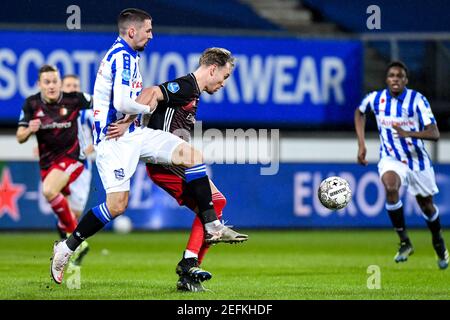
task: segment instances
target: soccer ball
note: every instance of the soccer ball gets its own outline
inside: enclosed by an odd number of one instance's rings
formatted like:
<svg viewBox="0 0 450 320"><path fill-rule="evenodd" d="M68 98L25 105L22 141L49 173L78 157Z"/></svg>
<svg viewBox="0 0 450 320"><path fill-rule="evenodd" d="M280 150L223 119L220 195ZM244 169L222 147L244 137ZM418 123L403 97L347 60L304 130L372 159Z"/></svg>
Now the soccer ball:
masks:
<svg viewBox="0 0 450 320"><path fill-rule="evenodd" d="M131 232L132 228L132 224L131 220L128 216L122 215L114 219L113 224L113 230L118 233L125 234Z"/></svg>
<svg viewBox="0 0 450 320"><path fill-rule="evenodd" d="M334 177L329 177L322 181L319 187L318 191L318 195L319 199L323 206L327 208L332 210L336 210L341 209L347 206L350 201L352 197L352 192L349 185L347 181L341 177L333 176Z"/></svg>

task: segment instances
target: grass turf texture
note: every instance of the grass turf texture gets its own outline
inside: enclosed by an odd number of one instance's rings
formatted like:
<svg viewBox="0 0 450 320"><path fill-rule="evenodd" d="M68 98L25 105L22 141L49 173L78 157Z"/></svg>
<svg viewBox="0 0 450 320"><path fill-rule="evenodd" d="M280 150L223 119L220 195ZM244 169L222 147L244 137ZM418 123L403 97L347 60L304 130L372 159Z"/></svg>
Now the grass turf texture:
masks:
<svg viewBox="0 0 450 320"><path fill-rule="evenodd" d="M56 233L0 233L0 299L223 299L227 300L240 299L263 300L290 299L449 299L450 270L439 271L428 231L414 230L409 232L416 251L406 263L395 264L393 257L397 248L396 234L392 231L261 231L249 230L250 239L247 243L236 245L219 244L210 249L202 267L213 273L213 278L204 285L212 291L197 293L176 292L175 266L180 259L188 235L187 231L135 233L124 235L102 232L89 240L91 250L85 259L81 272L81 289L68 289L66 282L59 286L51 281L49 271L49 259ZM381 289L369 290L367 286L367 267L375 264L381 269ZM66 273L65 280L72 275Z"/></svg>

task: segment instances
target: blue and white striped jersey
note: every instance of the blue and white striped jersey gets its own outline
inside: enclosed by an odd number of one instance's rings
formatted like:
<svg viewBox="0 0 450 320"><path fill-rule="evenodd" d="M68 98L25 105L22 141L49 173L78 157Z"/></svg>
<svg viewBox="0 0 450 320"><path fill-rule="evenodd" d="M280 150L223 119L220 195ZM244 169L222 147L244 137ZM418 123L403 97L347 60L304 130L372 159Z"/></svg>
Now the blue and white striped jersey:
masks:
<svg viewBox="0 0 450 320"><path fill-rule="evenodd" d="M139 60L139 54L133 49L120 37L118 37L101 62L97 75L94 87L94 102L93 106L94 114L94 125L93 132L95 146L104 139L109 125L113 122L122 118L127 114L139 114L148 107L137 103L134 101L142 89L142 78L140 73L138 64ZM141 115L139 115L134 123L131 124L129 130L124 134L129 134L136 130L140 130ZM130 106L138 112L129 112Z"/></svg>
<svg viewBox="0 0 450 320"><path fill-rule="evenodd" d="M427 126L431 124L437 124L428 101L420 92L405 88L403 92L396 98L391 95L388 89L373 92L367 95L363 100L358 109L364 114L370 110L375 114L380 138L380 158L387 157L391 157L408 165L411 170L416 171L421 171L432 166L431 160L426 150L423 139L411 138L403 138L398 135L392 127L393 124L399 124L404 130L411 131L422 131Z"/></svg>
<svg viewBox="0 0 450 320"><path fill-rule="evenodd" d="M87 169L91 167L92 160L84 154L84 150L89 146L93 144L93 140L92 131L94 121L93 114L93 109L83 109L79 111L78 124L78 137L80 148L80 159L86 160Z"/></svg>

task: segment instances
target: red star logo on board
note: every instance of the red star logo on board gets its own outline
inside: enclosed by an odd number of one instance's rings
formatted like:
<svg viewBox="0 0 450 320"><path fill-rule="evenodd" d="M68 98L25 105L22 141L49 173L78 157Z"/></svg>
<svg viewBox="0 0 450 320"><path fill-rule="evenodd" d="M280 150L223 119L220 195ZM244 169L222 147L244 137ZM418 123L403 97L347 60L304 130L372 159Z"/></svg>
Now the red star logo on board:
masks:
<svg viewBox="0 0 450 320"><path fill-rule="evenodd" d="M5 168L3 171L1 180L0 181L0 219L4 214L8 214L14 221L20 220L20 214L17 202L20 197L25 191L25 186L22 184L13 184L9 168Z"/></svg>

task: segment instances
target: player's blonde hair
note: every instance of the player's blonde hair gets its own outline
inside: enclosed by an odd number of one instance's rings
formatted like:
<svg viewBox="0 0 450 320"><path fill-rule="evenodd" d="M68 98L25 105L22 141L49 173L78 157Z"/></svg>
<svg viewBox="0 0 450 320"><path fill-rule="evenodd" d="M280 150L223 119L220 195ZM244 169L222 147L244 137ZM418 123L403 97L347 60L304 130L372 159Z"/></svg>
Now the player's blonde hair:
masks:
<svg viewBox="0 0 450 320"><path fill-rule="evenodd" d="M205 50L202 54L199 60L199 65L202 66L202 65L207 66L214 65L214 64L220 67L221 67L225 66L228 62L233 67L234 67L235 59L232 55L230 51L224 48L214 47Z"/></svg>

